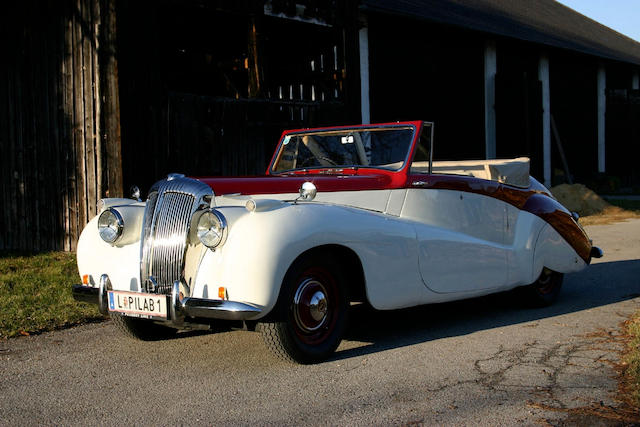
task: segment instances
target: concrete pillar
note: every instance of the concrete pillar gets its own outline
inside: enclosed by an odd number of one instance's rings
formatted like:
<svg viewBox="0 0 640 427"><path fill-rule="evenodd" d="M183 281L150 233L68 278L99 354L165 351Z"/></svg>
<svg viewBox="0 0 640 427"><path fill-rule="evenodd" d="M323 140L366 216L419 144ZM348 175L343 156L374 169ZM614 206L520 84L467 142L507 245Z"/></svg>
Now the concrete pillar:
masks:
<svg viewBox="0 0 640 427"><path fill-rule="evenodd" d="M485 43L484 62L484 99L485 103L484 107L485 115L485 153L486 159L496 159L496 123L495 100L495 81L497 69L497 53L495 41L489 40Z"/></svg>
<svg viewBox="0 0 640 427"><path fill-rule="evenodd" d="M551 184L551 123L550 119L551 115L550 106L550 90L549 67L549 60L547 55L544 52L539 58L538 77L542 84L542 122L543 156L543 173L544 185L549 188Z"/></svg>
<svg viewBox="0 0 640 427"><path fill-rule="evenodd" d="M637 70L635 70L632 77L632 87L630 87L634 90L640 90L640 72Z"/></svg>
<svg viewBox="0 0 640 427"><path fill-rule="evenodd" d="M598 147L598 172L603 173L605 172L605 139L606 95L606 70L604 64L599 64L597 72L597 125Z"/></svg>
<svg viewBox="0 0 640 427"><path fill-rule="evenodd" d="M359 30L359 47L360 69L361 97L361 122L364 124L369 124L370 122L369 76L369 58L368 35L368 28L365 26Z"/></svg>

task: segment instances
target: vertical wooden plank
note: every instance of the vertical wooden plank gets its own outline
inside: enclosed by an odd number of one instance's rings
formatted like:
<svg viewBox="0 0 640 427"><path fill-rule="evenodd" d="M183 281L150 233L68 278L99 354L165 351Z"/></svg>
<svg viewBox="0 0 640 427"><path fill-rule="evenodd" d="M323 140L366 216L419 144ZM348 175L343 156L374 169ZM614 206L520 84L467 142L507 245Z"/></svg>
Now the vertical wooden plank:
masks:
<svg viewBox="0 0 640 427"><path fill-rule="evenodd" d="M83 57L82 44L84 36L82 26L82 0L77 0L73 3L75 8L73 22L73 83L74 115L73 126L74 142L76 178L75 186L77 209L75 221L75 227L71 230L72 234L72 249L75 250L80 229L85 222L87 214L86 193L86 177L85 172L86 162L85 155L86 151L84 129L84 99L83 74L82 70L83 64Z"/></svg>
<svg viewBox="0 0 640 427"><path fill-rule="evenodd" d="M29 81L28 95L26 98L28 102L25 117L26 132L27 136L25 141L26 153L25 173L27 177L28 185L26 189L25 206L28 213L26 236L29 250L38 250L36 236L42 235L39 211L39 200L41 196L40 177L41 176L38 151L45 145L42 140L41 116L42 112L39 100L42 99L41 88L42 79L40 74L42 65L39 61L43 58L39 39L40 31L35 31L39 26L39 22L33 18L29 21L32 29L29 36L27 47L27 52L38 52L37 56L28 55L25 62ZM38 68L38 73L34 72Z"/></svg>
<svg viewBox="0 0 640 427"><path fill-rule="evenodd" d="M48 185L45 194L47 203L51 240L51 250L63 250L63 234L62 175L62 162L60 142L60 130L61 100L60 96L61 88L60 82L62 69L61 54L64 38L64 28L60 8L51 8L51 4L49 4L52 19L46 20L47 35L49 41L46 84L48 96L47 101L49 114L48 119L50 155L45 161L45 167L49 172L49 176L46 181Z"/></svg>
<svg viewBox="0 0 640 427"><path fill-rule="evenodd" d="M96 159L96 201L103 197L103 167L102 144L100 121L101 116L100 105L100 94L99 59L100 39L99 34L101 22L100 4L100 0L92 0L92 6L93 40L94 48L92 53L93 83L94 115L94 135Z"/></svg>
<svg viewBox="0 0 640 427"><path fill-rule="evenodd" d="M8 113L10 153L10 167L9 171L10 179L10 201L9 208L12 221L11 236L11 243L10 248L19 248L21 243L19 237L19 190L18 153L20 148L17 141L19 130L17 123L17 110L19 106L16 90L18 77L21 71L20 67L19 54L23 34L17 31L17 39L9 48L14 54L14 60L11 65L12 69L7 82L8 102Z"/></svg>
<svg viewBox="0 0 640 427"><path fill-rule="evenodd" d="M29 55L25 55L23 81L25 85L22 98L23 108L23 138L24 154L23 175L25 183L23 199L23 203L25 214L25 230L26 248L30 251L34 251L34 231L39 232L39 224L33 199L38 197L37 183L38 179L37 149L38 145L36 128L37 104L35 93L38 89L38 79L33 71L34 59ZM30 20L28 26L29 30L25 43L25 52L38 52L35 40L37 36L33 20Z"/></svg>
<svg viewBox="0 0 640 427"><path fill-rule="evenodd" d="M16 143L16 166L14 170L15 185L17 185L17 190L15 202L17 207L18 223L18 230L19 236L18 243L20 248L27 249L26 232L26 221L25 217L27 213L24 206L25 198L24 159L23 109L24 104L23 99L23 88L24 58L18 59L19 69L16 74L14 91L15 109L15 114L14 121L16 129L15 139ZM19 53L25 50L25 41L27 29L21 35L19 39Z"/></svg>
<svg viewBox="0 0 640 427"><path fill-rule="evenodd" d="M123 195L122 170L122 157L120 126L120 113L117 58L116 53L116 0L104 0L104 7L102 17L102 56L101 69L103 84L102 98L104 103L101 108L104 118L104 129L107 161L108 191L110 197L118 197Z"/></svg>
<svg viewBox="0 0 640 427"><path fill-rule="evenodd" d="M0 147L3 147L3 154L0 158L0 200L3 207L0 219L0 249L9 249L10 245L12 229L11 212L9 208L11 205L10 191L11 185L11 167L10 169L11 158L13 154L9 137L11 123L8 118L9 112L9 103L11 102L8 91L8 82L11 71L10 70L15 66L12 60L7 65L0 68L0 99L5 101L0 103ZM0 46L4 47L9 34L8 25L5 21L6 17L0 17L1 26L0 29ZM12 51L7 48L8 57L13 59Z"/></svg>
<svg viewBox="0 0 640 427"><path fill-rule="evenodd" d="M67 216L66 221L67 225L65 247L66 250L73 250L74 244L75 230L77 226L77 205L75 156L74 117L74 91L73 68L74 63L73 56L74 24L74 5L71 1L63 3L66 9L66 20L64 62L65 68L64 72L65 84L65 119L64 123L65 129L65 139L67 147L66 154L66 174L67 180L66 185L67 193L66 202L67 208L65 211Z"/></svg>
<svg viewBox="0 0 640 427"><path fill-rule="evenodd" d="M51 193L55 199L54 204L55 209L53 217L53 234L55 241L54 250L64 250L65 228L65 209L64 198L65 194L64 165L64 147L61 143L64 117L63 93L64 89L63 61L64 45L64 33L65 29L63 8L57 8L55 12L55 19L50 22L50 31L54 36L49 66L50 74L49 82L51 96L50 121L52 133L52 146L53 152L52 159L54 171Z"/></svg>
<svg viewBox="0 0 640 427"><path fill-rule="evenodd" d="M91 14L92 0L81 0L82 6L82 24L81 29L83 36L81 40L82 62L82 69L78 71L82 72L83 88L82 94L83 98L83 111L85 159L85 173L86 191L85 195L86 201L86 215L80 225L82 227L95 215L96 203L96 173L95 150L94 103L93 66L93 50L91 44L94 38Z"/></svg>
<svg viewBox="0 0 640 427"><path fill-rule="evenodd" d="M260 38L261 36L260 17L254 14L249 17L248 46L248 98L256 98L261 96L263 88L262 81L263 83L262 68L259 53L262 53Z"/></svg>

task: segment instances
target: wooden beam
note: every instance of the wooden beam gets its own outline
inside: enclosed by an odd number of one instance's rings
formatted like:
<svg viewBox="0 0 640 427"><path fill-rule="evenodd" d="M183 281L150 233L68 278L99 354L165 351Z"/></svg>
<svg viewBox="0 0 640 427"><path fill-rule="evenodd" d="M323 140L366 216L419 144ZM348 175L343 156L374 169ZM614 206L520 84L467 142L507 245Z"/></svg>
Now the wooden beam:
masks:
<svg viewBox="0 0 640 427"><path fill-rule="evenodd" d="M248 53L247 63L249 80L248 95L249 98L256 98L262 96L263 86L263 80L262 69L259 54L263 51L260 48L260 21L259 16L251 15L249 19Z"/></svg>
<svg viewBox="0 0 640 427"><path fill-rule="evenodd" d="M101 43L100 42L101 60L100 71L102 83L102 104L100 109L103 116L103 144L105 148L107 173L107 197L123 197L121 132L120 119L118 73L116 34L116 0L105 0L103 5Z"/></svg>

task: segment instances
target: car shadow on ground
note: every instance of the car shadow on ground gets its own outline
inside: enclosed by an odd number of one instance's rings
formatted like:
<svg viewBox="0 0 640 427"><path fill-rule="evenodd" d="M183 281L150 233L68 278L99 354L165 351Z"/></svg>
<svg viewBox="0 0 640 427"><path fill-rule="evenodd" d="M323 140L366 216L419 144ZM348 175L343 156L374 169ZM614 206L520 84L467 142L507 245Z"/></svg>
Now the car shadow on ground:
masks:
<svg viewBox="0 0 640 427"><path fill-rule="evenodd" d="M345 359L407 346L448 337L467 335L478 331L529 322L584 310L635 298L640 296L640 259L627 261L607 262L592 265L582 272L565 275L562 291L558 299L552 306L543 308L529 308L516 290L483 297L447 303L434 304L401 310L389 311L377 311L365 304L352 306L349 314L350 320L344 339L370 344L337 352L332 360Z"/></svg>

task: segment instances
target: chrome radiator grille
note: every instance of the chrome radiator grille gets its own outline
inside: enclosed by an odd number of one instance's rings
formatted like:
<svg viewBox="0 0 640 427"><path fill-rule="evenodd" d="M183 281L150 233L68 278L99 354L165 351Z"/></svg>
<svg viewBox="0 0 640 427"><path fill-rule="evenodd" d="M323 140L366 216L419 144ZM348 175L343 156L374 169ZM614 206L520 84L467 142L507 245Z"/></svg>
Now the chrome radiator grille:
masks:
<svg viewBox="0 0 640 427"><path fill-rule="evenodd" d="M145 210L141 240L141 276L142 288L148 292L154 292L154 287L151 278L155 280L156 285L155 292L165 294L171 293L173 283L183 277L184 260L191 218L193 214L204 202L205 197L213 192L207 185L193 179L178 177L156 183L150 191Z"/></svg>

